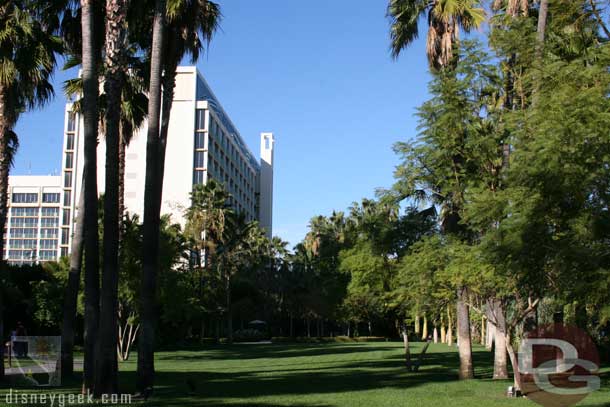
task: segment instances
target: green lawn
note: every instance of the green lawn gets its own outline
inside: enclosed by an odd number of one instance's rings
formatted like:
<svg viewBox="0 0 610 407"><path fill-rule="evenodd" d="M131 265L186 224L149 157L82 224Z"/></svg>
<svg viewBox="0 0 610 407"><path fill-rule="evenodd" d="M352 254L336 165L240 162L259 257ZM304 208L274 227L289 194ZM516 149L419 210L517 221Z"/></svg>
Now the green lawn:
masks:
<svg viewBox="0 0 610 407"><path fill-rule="evenodd" d="M154 398L145 405L186 407L222 405L233 406L364 406L368 407L427 406L535 406L526 399L507 399L504 394L509 381L497 382L490 380L492 355L481 348L475 348L474 358L477 379L464 382L456 381L457 353L445 345L431 345L424 365L419 373L407 373L402 366L403 357L401 344L397 342L379 342L373 343L291 344L217 346L202 350L162 352L157 357L157 376L158 388ZM610 369L605 369L602 389L581 402L581 406L610 406ZM121 380L124 392L133 392L135 359L121 365ZM77 381L60 391L78 392ZM0 405L4 406L6 390L0 389ZM415 352L422 344L414 344Z"/></svg>

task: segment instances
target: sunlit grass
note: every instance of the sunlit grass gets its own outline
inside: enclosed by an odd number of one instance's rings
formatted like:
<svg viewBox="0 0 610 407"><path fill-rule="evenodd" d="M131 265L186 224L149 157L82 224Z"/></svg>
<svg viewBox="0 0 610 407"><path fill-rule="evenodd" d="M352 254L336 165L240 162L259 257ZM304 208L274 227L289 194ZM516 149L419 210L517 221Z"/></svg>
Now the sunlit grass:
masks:
<svg viewBox="0 0 610 407"><path fill-rule="evenodd" d="M189 350L158 353L156 361L158 386L154 396L145 405L186 407L223 405L240 406L392 406L443 406L535 406L527 399L507 399L505 393L510 381L491 381L492 354L476 346L474 355L476 380L457 381L457 349L438 344L430 346L424 364L418 373L409 373L404 369L401 343L395 342L370 343L292 344L214 346L201 350ZM582 406L610 406L610 385L606 368L602 389L581 402ZM121 364L121 392L134 392L136 355L128 362ZM64 392L79 392L79 382L75 381L59 391ZM0 390L0 405L4 406L5 390ZM422 344L415 344L413 352L417 353Z"/></svg>

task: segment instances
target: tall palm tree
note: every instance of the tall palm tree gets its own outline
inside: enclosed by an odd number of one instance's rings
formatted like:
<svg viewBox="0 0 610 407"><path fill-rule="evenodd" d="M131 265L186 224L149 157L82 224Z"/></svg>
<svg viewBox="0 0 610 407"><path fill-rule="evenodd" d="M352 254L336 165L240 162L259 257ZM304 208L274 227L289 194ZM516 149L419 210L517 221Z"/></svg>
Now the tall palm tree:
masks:
<svg viewBox="0 0 610 407"><path fill-rule="evenodd" d="M3 291L6 286L6 279L4 263L4 259L3 256L0 260L0 381L3 381L5 377L4 360L3 331L4 333L4 312ZM12 166L16 152L18 148L19 144L17 135L11 131L7 134L9 147L7 151L9 163L10 166Z"/></svg>
<svg viewBox="0 0 610 407"><path fill-rule="evenodd" d="M161 188L162 182L159 181L158 167L161 102L161 86L163 67L163 45L166 35L166 0L156 0L155 4L152 34L152 42L150 48L150 67L147 146L146 154L145 194L143 228L143 262L141 293L141 328L138 346L138 358L136 387L141 394L146 395L152 393L154 381L154 344L156 313L156 282L159 265L160 202L157 202L157 188Z"/></svg>
<svg viewBox="0 0 610 407"><path fill-rule="evenodd" d="M495 10L505 9L506 14L511 17L523 16L527 16L529 11L529 0L494 0L491 7Z"/></svg>
<svg viewBox="0 0 610 407"><path fill-rule="evenodd" d="M54 33L55 27L45 20L44 3L39 3L33 0L9 0L0 5L0 231L4 230L7 218L8 186L8 177L16 146L16 135L13 130L21 113L25 110L44 105L53 95L53 89L49 81L56 64L56 54L63 52L62 42ZM0 253L4 252L3 241L0 240ZM0 258L0 269L4 270L4 261ZM0 322L0 338L3 334L3 326ZM4 376L3 366L0 370L0 379ZM0 305L0 314L4 311Z"/></svg>
<svg viewBox="0 0 610 407"><path fill-rule="evenodd" d="M480 0L390 0L388 5L387 14L391 21L390 35L391 39L391 54L396 59L403 50L419 37L419 21L422 16L427 14L428 28L426 52L430 66L437 70L450 65L454 57L453 53L456 44L459 39L459 30L463 29L466 33L478 28L485 18L485 11L480 5Z"/></svg>
<svg viewBox="0 0 610 407"><path fill-rule="evenodd" d="M216 4L205 0L156 0L153 24L152 42L150 46L151 63L149 89L148 125L143 238L143 268L142 291L142 326L139 344L138 361L137 388L143 393L151 393L154 380L154 339L156 278L159 267L158 255L150 255L158 253L161 203L164 173L165 150L177 66L184 56L189 53L195 62L203 47L203 41L210 39L217 26L220 15ZM163 88L163 100L161 100L161 84ZM161 109L164 113L160 123Z"/></svg>
<svg viewBox="0 0 610 407"><path fill-rule="evenodd" d="M233 339L233 324L232 301L231 291L233 278L238 271L246 267L253 262L253 258L260 252L260 245L268 240L264 238L264 234L256 222L247 222L244 213L238 213L230 212L227 218L227 224L221 237L217 251L218 255L218 259L216 265L219 269L225 284L226 308L226 317L227 339L228 343L232 343Z"/></svg>
<svg viewBox="0 0 610 407"><path fill-rule="evenodd" d="M99 90L98 67L100 59L101 46L100 42L101 24L101 13L99 0L81 0L81 22L82 42L81 46L83 93L82 104L84 151L83 159L84 171L84 214L83 218L84 228L85 274L85 304L83 386L84 390L93 390L94 385L95 361L95 346L98 335L99 321L99 251L98 216L97 159L98 125L99 117ZM78 252L72 252L71 256L78 256Z"/></svg>
<svg viewBox="0 0 610 407"><path fill-rule="evenodd" d="M106 30L104 74L104 89L106 97L105 128L106 159L104 205L103 267L101 297L100 323L96 357L95 394L116 394L118 390L118 364L116 346L118 328L117 315L118 310L119 238L119 170L118 165L121 116L122 88L124 81L126 58L125 52L127 44L127 14L130 0L106 0Z"/></svg>

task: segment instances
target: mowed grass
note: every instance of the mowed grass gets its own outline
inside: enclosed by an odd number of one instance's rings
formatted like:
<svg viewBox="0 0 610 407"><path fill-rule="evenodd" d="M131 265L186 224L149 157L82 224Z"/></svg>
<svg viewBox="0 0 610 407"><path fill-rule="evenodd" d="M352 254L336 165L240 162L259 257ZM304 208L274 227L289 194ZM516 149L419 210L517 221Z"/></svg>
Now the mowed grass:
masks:
<svg viewBox="0 0 610 407"><path fill-rule="evenodd" d="M528 399L507 399L505 393L510 381L491 381L492 355L483 348L475 347L474 357L476 380L457 381L457 350L440 344L431 344L422 367L418 373L408 373L403 365L403 350L400 342L377 342L373 343L280 344L227 345L210 347L199 350L190 350L158 353L156 361L157 385L153 399L140 403L149 406L189 407L200 406L346 406L387 407L408 406L482 406L535 406ZM610 368L602 371L602 389L587 397L578 405L593 407L610 406ZM132 360L121 364L121 392L133 393L136 363L135 356ZM53 391L78 394L79 386L76 380L65 387ZM0 405L5 406L6 389L0 389ZM412 352L417 353L423 344L415 343Z"/></svg>

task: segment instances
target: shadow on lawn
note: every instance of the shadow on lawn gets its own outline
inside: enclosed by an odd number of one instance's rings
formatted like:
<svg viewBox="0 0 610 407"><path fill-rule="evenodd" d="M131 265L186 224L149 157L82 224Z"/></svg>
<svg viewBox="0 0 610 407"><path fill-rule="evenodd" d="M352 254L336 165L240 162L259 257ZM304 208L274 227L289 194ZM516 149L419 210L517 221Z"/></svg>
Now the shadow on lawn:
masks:
<svg viewBox="0 0 610 407"><path fill-rule="evenodd" d="M438 347L427 355L419 373L408 373L404 367L404 358L401 347L394 346L350 344L292 345L279 344L275 345L251 345L220 346L206 351L187 351L182 354L160 354L158 360L170 363L175 360L179 364L177 372L159 370L156 374L155 398L145 403L146 406L191 407L203 405L214 406L219 405L272 407L276 404L257 404L255 399L270 396L283 396L297 401L300 395L341 393L386 388L411 388L431 383L444 383L456 380L459 361L456 350L439 351ZM474 349L473 362L477 367L476 374L478 378L491 378L493 356L481 349ZM275 363L245 365L245 370L213 367L206 366L206 361L259 359L272 358ZM372 353L378 351L384 352L377 358L373 356L360 360L346 359L310 361L303 361L293 358L304 357L342 355L353 353ZM135 372L129 371L120 373L121 391L132 394L135 390ZM73 391L79 387L78 380L73 380L61 391ZM323 404L301 404L300 407L328 407ZM420 348L415 346L414 357L418 354Z"/></svg>
<svg viewBox="0 0 610 407"><path fill-rule="evenodd" d="M436 382L441 383L457 380L458 359L456 351L436 352L428 354L419 373L408 373L404 367L401 348L394 346L330 346L326 345L301 347L297 345L271 345L263 347L258 345L251 348L237 347L226 347L215 349L210 359L210 351L205 352L205 358L200 355L163 355L164 360L183 360L203 362L204 366L200 371L182 372L157 372L158 388L153 405L181 406L200 405L239 405L234 401L271 396L285 396L298 398L303 395L316 394L342 393L383 388L408 388ZM254 366L249 370L239 371L205 370L205 360L228 359L246 359L273 358L278 364ZM378 358L368 358L363 360L325 361L299 365L298 361L290 358L302 356L339 355L356 352L389 351L395 351ZM473 355L475 364L489 365L489 354L483 351L474 351ZM122 374L122 383L133 383L133 372L126 372ZM492 373L487 368L477 370L477 376ZM176 396L191 392L185 399ZM241 405L258 405L247 403Z"/></svg>
<svg viewBox="0 0 610 407"><path fill-rule="evenodd" d="M207 348L205 357L202 357L201 351L185 351L183 355L161 355L156 359L161 360L182 360L187 361L191 360L195 361L210 360L233 360L274 358L283 357L290 358L348 354L395 350L396 346L369 346L365 344L293 344L289 345L279 344L235 344L233 345L217 345L211 348Z"/></svg>

